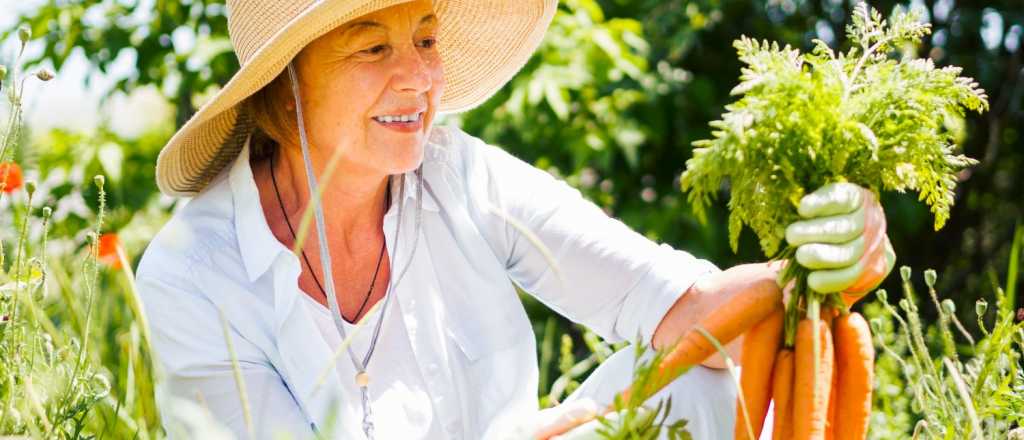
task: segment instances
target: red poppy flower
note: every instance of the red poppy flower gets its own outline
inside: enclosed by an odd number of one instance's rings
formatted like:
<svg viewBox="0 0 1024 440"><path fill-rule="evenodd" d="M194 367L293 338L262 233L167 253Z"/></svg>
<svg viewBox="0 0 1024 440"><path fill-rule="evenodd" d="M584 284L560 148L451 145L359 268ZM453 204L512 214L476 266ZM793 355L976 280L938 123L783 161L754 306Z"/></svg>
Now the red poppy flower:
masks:
<svg viewBox="0 0 1024 440"><path fill-rule="evenodd" d="M98 251L98 260L114 269L118 269L122 268L120 259L118 255L118 249L122 247L119 237L116 233L106 233L99 236Z"/></svg>
<svg viewBox="0 0 1024 440"><path fill-rule="evenodd" d="M7 162L3 163L0 163L0 187L4 193L12 193L23 186L23 180L21 168L17 163L11 162Z"/></svg>

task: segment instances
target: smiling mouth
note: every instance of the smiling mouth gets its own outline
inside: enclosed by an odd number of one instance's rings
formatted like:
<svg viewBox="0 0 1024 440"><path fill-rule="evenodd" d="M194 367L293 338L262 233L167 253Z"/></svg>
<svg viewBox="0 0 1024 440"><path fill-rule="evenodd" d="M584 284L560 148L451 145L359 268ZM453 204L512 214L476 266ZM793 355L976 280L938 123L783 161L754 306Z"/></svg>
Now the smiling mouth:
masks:
<svg viewBox="0 0 1024 440"><path fill-rule="evenodd" d="M372 117L375 121L384 124L407 123L417 123L422 120L423 112L418 112L418 113L391 115L384 115Z"/></svg>

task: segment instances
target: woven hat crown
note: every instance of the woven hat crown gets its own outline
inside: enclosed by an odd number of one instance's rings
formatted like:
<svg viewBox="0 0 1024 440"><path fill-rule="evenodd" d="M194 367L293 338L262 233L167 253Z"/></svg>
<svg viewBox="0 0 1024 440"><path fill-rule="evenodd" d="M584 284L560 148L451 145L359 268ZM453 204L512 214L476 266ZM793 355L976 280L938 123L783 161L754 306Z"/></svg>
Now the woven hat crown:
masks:
<svg viewBox="0 0 1024 440"><path fill-rule="evenodd" d="M240 64L244 64L251 59L256 52L268 42L275 33L285 28L290 21L315 4L316 0L283 1L278 0L227 0L227 6L228 10L227 21L229 36Z"/></svg>

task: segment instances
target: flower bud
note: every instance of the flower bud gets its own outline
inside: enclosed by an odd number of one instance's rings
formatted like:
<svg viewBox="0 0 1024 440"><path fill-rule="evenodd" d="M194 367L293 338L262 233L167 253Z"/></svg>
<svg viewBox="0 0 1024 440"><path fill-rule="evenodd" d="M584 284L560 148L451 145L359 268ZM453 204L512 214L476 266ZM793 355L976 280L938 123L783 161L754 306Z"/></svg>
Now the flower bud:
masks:
<svg viewBox="0 0 1024 440"><path fill-rule="evenodd" d="M18 35L20 40L23 44L27 42L31 37L31 29L26 25L21 25L18 29Z"/></svg>
<svg viewBox="0 0 1024 440"><path fill-rule="evenodd" d="M104 397L109 394L110 388L110 381L105 375L97 373L93 377L93 386L91 390L90 390L93 398L100 398Z"/></svg>
<svg viewBox="0 0 1024 440"><path fill-rule="evenodd" d="M926 283L930 288L934 288L934 285L937 279L937 274L935 270L931 269L927 269L924 273L924 278Z"/></svg>
<svg viewBox="0 0 1024 440"><path fill-rule="evenodd" d="M42 208L42 213L43 217L47 219L51 217L52 213L52 208L48 206L46 206Z"/></svg>
<svg viewBox="0 0 1024 440"><path fill-rule="evenodd" d="M904 310L909 311L910 309L910 304L908 300L904 298L905 299L901 299L898 303L900 307Z"/></svg>
<svg viewBox="0 0 1024 440"><path fill-rule="evenodd" d="M988 305L987 301L984 299L980 299L976 301L975 308L976 313L978 317L984 317L987 311Z"/></svg>
<svg viewBox="0 0 1024 440"><path fill-rule="evenodd" d="M883 334L883 323L881 319L877 318L872 318L869 322L871 330L873 334L879 335Z"/></svg>
<svg viewBox="0 0 1024 440"><path fill-rule="evenodd" d="M940 303L944 313L952 315L956 313L956 308L954 302L950 299L945 299Z"/></svg>
<svg viewBox="0 0 1024 440"><path fill-rule="evenodd" d="M105 183L105 179L104 175L99 174L101 175L97 175L94 177L94 181L95 185L101 189L103 188Z"/></svg>
<svg viewBox="0 0 1024 440"><path fill-rule="evenodd" d="M900 272L903 282L907 282L910 280L912 272L911 273L911 268L908 266L903 266L900 268Z"/></svg>
<svg viewBox="0 0 1024 440"><path fill-rule="evenodd" d="M38 79L44 82L49 81L54 78L54 73L47 69L42 69L38 71L37 70L36 76Z"/></svg>
<svg viewBox="0 0 1024 440"><path fill-rule="evenodd" d="M35 191L36 189L36 185L35 181L29 180L30 181L26 181L24 187L27 194L31 196Z"/></svg>
<svg viewBox="0 0 1024 440"><path fill-rule="evenodd" d="M887 291L884 289L877 289L876 294L877 298L882 302L887 302Z"/></svg>

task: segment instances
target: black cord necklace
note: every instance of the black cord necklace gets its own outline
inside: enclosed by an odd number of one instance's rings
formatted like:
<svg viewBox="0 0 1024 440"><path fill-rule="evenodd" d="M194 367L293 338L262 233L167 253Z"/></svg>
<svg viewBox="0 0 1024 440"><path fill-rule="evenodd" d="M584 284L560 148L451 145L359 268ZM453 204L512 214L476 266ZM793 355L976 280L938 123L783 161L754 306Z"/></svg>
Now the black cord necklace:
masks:
<svg viewBox="0 0 1024 440"><path fill-rule="evenodd" d="M291 224L281 198L276 180L274 169L274 158L276 151L270 155L270 164L272 181L275 191L276 197L288 228L294 241L297 239L295 232ZM354 317L359 317L362 313L372 293L386 247L386 240L382 245L380 253L371 283L367 293ZM310 263L308 258L303 250L299 250L319 290L326 300L327 295ZM385 202L385 207L390 206L391 188L391 177L388 175L388 181ZM342 317L348 324L354 324L354 320Z"/></svg>

